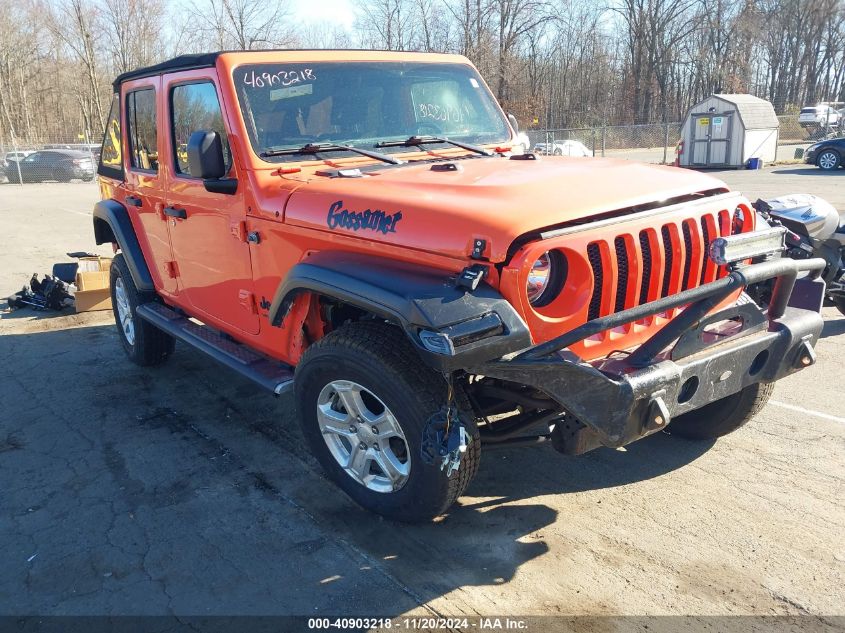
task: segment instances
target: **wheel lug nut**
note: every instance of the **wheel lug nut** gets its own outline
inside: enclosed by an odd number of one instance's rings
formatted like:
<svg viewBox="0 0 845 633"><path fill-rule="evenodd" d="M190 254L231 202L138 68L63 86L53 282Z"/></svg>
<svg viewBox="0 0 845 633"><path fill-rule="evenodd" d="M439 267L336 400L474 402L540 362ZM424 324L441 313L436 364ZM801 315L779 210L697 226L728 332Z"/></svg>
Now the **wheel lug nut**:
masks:
<svg viewBox="0 0 845 633"><path fill-rule="evenodd" d="M365 450L366 450L367 446L365 442L360 442L359 447L360 449Z"/></svg>
<svg viewBox="0 0 845 633"><path fill-rule="evenodd" d="M357 427L353 425L350 425L349 430L353 433L357 433Z"/></svg>
<svg viewBox="0 0 845 633"><path fill-rule="evenodd" d="M377 451L381 450L380 449L379 445L376 443L373 444L373 449Z"/></svg>
<svg viewBox="0 0 845 633"><path fill-rule="evenodd" d="M379 432L378 428L375 426L373 426L372 429L371 428L373 434L377 435Z"/></svg>

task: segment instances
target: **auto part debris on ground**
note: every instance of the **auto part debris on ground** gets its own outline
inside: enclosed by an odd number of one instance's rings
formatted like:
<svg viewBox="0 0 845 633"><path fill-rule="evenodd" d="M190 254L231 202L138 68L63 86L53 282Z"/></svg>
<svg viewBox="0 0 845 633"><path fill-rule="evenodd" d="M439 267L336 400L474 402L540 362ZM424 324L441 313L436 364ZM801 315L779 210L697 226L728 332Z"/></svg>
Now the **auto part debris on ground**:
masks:
<svg viewBox="0 0 845 633"><path fill-rule="evenodd" d="M7 298L9 308L13 310L28 307L38 310L49 310L60 311L73 305L73 288L62 280L46 274L40 281L36 272L31 278L28 286L24 286L20 291Z"/></svg>
<svg viewBox="0 0 845 633"><path fill-rule="evenodd" d="M38 311L45 310L60 311L74 306L78 293L87 290L91 291L95 290L81 287L79 273L101 272L102 268L101 259L98 255L80 251L66 254L78 261L55 263L52 268L51 274L45 274L41 280L37 272L33 274L28 284L15 294L8 297L7 302L10 310L14 310L28 307ZM76 311L81 311L79 304Z"/></svg>

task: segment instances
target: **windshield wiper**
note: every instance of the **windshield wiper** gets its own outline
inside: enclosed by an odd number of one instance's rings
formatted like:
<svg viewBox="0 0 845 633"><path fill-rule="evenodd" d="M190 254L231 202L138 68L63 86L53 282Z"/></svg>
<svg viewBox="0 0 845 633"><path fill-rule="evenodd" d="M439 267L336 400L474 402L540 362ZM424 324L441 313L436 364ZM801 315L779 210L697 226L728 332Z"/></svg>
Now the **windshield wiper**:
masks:
<svg viewBox="0 0 845 633"><path fill-rule="evenodd" d="M350 145L329 143L309 143L298 148L289 148L279 149L269 148L259 154L262 157L268 157L288 155L313 155L324 152L339 151L347 151L355 153L391 164L398 165L404 164L404 161L382 153L361 149Z"/></svg>
<svg viewBox="0 0 845 633"><path fill-rule="evenodd" d="M446 138L431 136L416 136L416 135L400 141L382 141L375 144L375 147L411 147L435 143L443 143L451 145L486 156L492 156L494 153L478 146L456 141Z"/></svg>

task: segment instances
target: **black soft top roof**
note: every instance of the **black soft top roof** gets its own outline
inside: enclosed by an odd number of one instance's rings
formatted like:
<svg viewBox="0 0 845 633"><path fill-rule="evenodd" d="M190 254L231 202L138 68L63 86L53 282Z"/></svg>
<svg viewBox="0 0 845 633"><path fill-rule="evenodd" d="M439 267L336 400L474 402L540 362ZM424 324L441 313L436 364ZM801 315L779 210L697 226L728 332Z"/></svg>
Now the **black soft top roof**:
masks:
<svg viewBox="0 0 845 633"><path fill-rule="evenodd" d="M236 52L241 53L250 51L235 51L218 51L206 53L181 55L157 64L132 70L121 74L113 82L114 91L119 91L120 84L130 80L158 75L168 72L194 69L215 67L218 56L228 52ZM269 52L316 51L325 52L325 50L380 51L380 49L263 49L254 52ZM404 51L416 53L418 51Z"/></svg>
<svg viewBox="0 0 845 633"><path fill-rule="evenodd" d="M157 64L132 70L121 74L114 80L113 85L115 91L119 91L120 85L125 81L162 74L167 72L200 68L207 68L215 66L217 59L221 53L221 51L209 53L181 55Z"/></svg>

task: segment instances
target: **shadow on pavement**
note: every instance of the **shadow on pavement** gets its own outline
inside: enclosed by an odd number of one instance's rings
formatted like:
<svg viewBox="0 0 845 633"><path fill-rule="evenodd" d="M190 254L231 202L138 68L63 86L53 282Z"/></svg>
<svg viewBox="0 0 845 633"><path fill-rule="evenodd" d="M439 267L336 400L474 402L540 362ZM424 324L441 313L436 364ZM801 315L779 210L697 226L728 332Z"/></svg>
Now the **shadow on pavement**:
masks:
<svg viewBox="0 0 845 633"><path fill-rule="evenodd" d="M777 168L772 170L771 173L777 175L789 175L812 176L835 176L840 173L845 173L843 170L823 170L814 166L809 166L807 167Z"/></svg>
<svg viewBox="0 0 845 633"><path fill-rule="evenodd" d="M0 410L11 413L0 418L0 471L4 472L4 519L0 518L0 559L6 561L0 592L21 613L58 614L293 614L398 615L468 585L497 585L509 582L522 565L551 551L540 530L557 522L559 511L537 500L546 495L565 495L555 503L567 507L566 495L585 491L609 488L657 477L700 458L712 444L686 442L661 433L631 446L625 452L602 449L579 458L564 457L546 448L491 451L482 456L481 471L464 498L439 522L410 526L386 521L359 508L328 482L307 450L294 421L292 395L276 399L183 345L162 368L137 368L125 359L112 326L100 326L0 335L0 357L16 360L0 367ZM468 609L458 592L456 610Z"/></svg>
<svg viewBox="0 0 845 633"><path fill-rule="evenodd" d="M840 335L845 333L845 318L831 319L825 319L824 326L821 334L821 338L825 338Z"/></svg>

